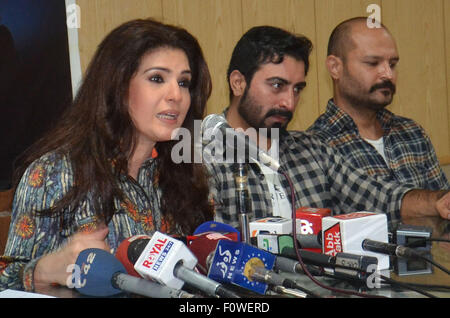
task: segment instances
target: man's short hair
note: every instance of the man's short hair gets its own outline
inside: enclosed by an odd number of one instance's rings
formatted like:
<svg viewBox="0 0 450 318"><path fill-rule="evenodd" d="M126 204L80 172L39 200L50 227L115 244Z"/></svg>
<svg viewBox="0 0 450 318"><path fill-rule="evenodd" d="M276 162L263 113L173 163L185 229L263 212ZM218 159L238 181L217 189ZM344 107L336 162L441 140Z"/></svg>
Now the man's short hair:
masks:
<svg viewBox="0 0 450 318"><path fill-rule="evenodd" d="M258 26L252 28L245 33L238 42L235 47L232 54L227 73L227 78L229 87L230 74L235 70L237 70L244 75L247 84L249 86L254 74L259 68L260 64L271 63L279 64L283 62L284 56L289 56L294 58L299 61L303 61L305 65L305 76L309 68L309 56L312 50L312 42L306 37L301 35L297 35L282 29L271 26ZM230 86L230 100L233 94Z"/></svg>
<svg viewBox="0 0 450 318"><path fill-rule="evenodd" d="M346 20L338 24L334 29L331 34L329 39L327 51L327 55L334 55L343 59L345 58L347 52L355 47L355 44L352 39L352 34L351 29L353 25L357 23L366 22L368 18L366 17L355 17ZM382 28L387 29L383 24L380 24Z"/></svg>

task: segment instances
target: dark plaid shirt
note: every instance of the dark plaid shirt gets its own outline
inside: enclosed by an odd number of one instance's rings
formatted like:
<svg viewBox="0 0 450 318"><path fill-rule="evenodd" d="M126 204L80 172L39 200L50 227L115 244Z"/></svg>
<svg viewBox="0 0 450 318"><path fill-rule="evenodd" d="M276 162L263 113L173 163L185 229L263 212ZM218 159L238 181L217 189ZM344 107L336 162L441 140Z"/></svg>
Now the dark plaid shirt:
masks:
<svg viewBox="0 0 450 318"><path fill-rule="evenodd" d="M449 189L449 183L439 164L435 151L429 138L421 126L412 120L398 116L385 109L378 112L377 117L381 124L384 131L384 149L386 162L374 147L364 140L360 135L357 127L352 118L335 105L332 99L330 100L325 111L308 130L325 142L339 151L353 166L364 169L370 175L376 175L390 181L395 181L401 183L409 183L418 188L434 190Z"/></svg>
<svg viewBox="0 0 450 318"><path fill-rule="evenodd" d="M348 213L358 211L366 211L386 213L389 219L398 220L400 216L401 201L405 193L413 188L393 183L388 183L371 177L350 165L332 148L306 132L291 131L280 137L279 154L281 168L289 177L292 181L295 195L295 208L304 207L330 208L334 214ZM233 172L233 163L204 162L210 173L210 188L215 207L215 221L226 223L236 227L239 227L238 210L236 202L236 190ZM272 215L272 208L271 195L263 174L257 164L248 164L248 181L251 204L251 212L250 219L257 219ZM289 197L291 190L288 180L284 175L280 174L280 181ZM204 139L204 146L208 144Z"/></svg>

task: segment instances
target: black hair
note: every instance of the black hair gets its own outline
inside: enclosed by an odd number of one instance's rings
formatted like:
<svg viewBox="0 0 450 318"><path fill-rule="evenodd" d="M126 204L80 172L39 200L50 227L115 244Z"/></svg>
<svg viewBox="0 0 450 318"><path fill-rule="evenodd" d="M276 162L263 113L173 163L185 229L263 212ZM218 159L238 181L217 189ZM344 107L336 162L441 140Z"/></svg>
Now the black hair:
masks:
<svg viewBox="0 0 450 318"><path fill-rule="evenodd" d="M312 50L312 42L305 36L295 34L279 28L271 26L258 26L252 28L245 33L238 42L235 47L232 54L227 73L227 78L229 86L230 75L235 69L245 76L246 83L249 85L255 73L261 64L270 63L278 64L283 62L284 56L289 56L305 63L305 76L309 68L309 56ZM230 100L232 97L232 91L230 86Z"/></svg>

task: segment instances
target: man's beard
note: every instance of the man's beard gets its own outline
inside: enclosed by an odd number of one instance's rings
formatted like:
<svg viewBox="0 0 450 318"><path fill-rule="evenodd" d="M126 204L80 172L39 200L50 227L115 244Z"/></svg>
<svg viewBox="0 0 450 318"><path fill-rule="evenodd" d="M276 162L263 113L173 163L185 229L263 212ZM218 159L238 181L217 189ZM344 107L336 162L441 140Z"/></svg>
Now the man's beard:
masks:
<svg viewBox="0 0 450 318"><path fill-rule="evenodd" d="M271 128L276 128L280 129L280 134L285 133L288 124L291 120L293 116L292 112L285 110L281 109L277 109L271 108L266 114L262 115L263 107L256 102L248 93L248 89L246 88L238 106L238 112L240 116L244 119L249 126L254 128L257 130L263 128L267 128L267 137L271 137ZM275 123L269 126L265 124L265 120L270 117L275 115L282 116L287 118L286 124L279 123Z"/></svg>
<svg viewBox="0 0 450 318"><path fill-rule="evenodd" d="M384 108L389 105L392 101L396 91L396 87L394 83L390 80L386 80L380 83L375 84L369 89L367 93L362 93L363 89L357 81L355 80L347 73L347 84L345 88L341 89L341 93L345 98L347 100L356 108L363 108L378 111ZM380 101L374 99L369 95L377 90L383 88L388 88L390 91L390 98Z"/></svg>

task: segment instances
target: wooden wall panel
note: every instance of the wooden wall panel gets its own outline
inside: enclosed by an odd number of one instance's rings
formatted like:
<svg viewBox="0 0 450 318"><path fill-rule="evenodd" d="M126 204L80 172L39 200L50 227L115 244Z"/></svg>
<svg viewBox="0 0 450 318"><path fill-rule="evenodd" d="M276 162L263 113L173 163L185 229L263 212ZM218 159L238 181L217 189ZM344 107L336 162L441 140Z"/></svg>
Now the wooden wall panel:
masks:
<svg viewBox="0 0 450 318"><path fill-rule="evenodd" d="M442 0L444 4L444 8L443 12L444 20L445 45L446 57L446 75L447 97L447 113L448 111L447 123L450 123L450 1L446 0ZM441 153L443 154L439 156L441 164L443 165L445 164L450 165L450 151L445 151L445 148ZM447 134L450 134L450 127L447 131ZM440 137L434 137L433 141L438 139ZM447 147L450 147L450 141L447 145ZM449 174L449 180L450 178L450 172Z"/></svg>
<svg viewBox="0 0 450 318"><path fill-rule="evenodd" d="M92 57L98 45L109 32L120 24L133 19L152 17L158 19L162 19L162 0L93 0L77 0L77 4L81 7L81 27L79 30L79 39L80 61L83 74L88 64Z"/></svg>
<svg viewBox="0 0 450 318"><path fill-rule="evenodd" d="M297 106L295 114L288 128L300 130L308 126L319 115L318 98L317 63L315 43L316 43L315 31L314 6L314 0L280 0L276 1L268 0L242 0L242 11L244 32L254 26L263 25L270 25L279 27L289 31L307 36L312 42L314 47L310 57L310 69L306 79L307 85L300 98L300 102Z"/></svg>
<svg viewBox="0 0 450 318"><path fill-rule="evenodd" d="M163 0L163 8L164 22L181 25L184 27L197 38L203 50L206 59L209 66L213 83L213 89L211 97L208 103L207 113L216 113L220 112L227 106L229 101L228 94L228 87L226 79L226 73L229 61L234 45L238 40L242 34L241 4L240 0L216 0L212 1L198 0Z"/></svg>
<svg viewBox="0 0 450 318"><path fill-rule="evenodd" d="M333 95L332 81L326 68L325 63L327 53L328 39L333 29L341 22L347 19L358 16L368 16L367 7L371 4L381 5L379 0L328 0L326 1L315 1L317 42L316 46L318 62L319 97L319 104L320 114L325 111L327 102Z"/></svg>
<svg viewBox="0 0 450 318"><path fill-rule="evenodd" d="M400 59L398 66L398 74L397 93L392 104L389 109L398 114L414 119L422 125L431 137L439 157L450 154L449 117L449 109L447 99L448 90L445 67L446 63L444 29L443 11L443 0L399 0L393 1L383 0L382 4L383 10L383 23L389 28L397 42Z"/></svg>
<svg viewBox="0 0 450 318"><path fill-rule="evenodd" d="M0 210L0 255L3 255L5 247L7 242L10 224L11 222L11 212L7 212Z"/></svg>

